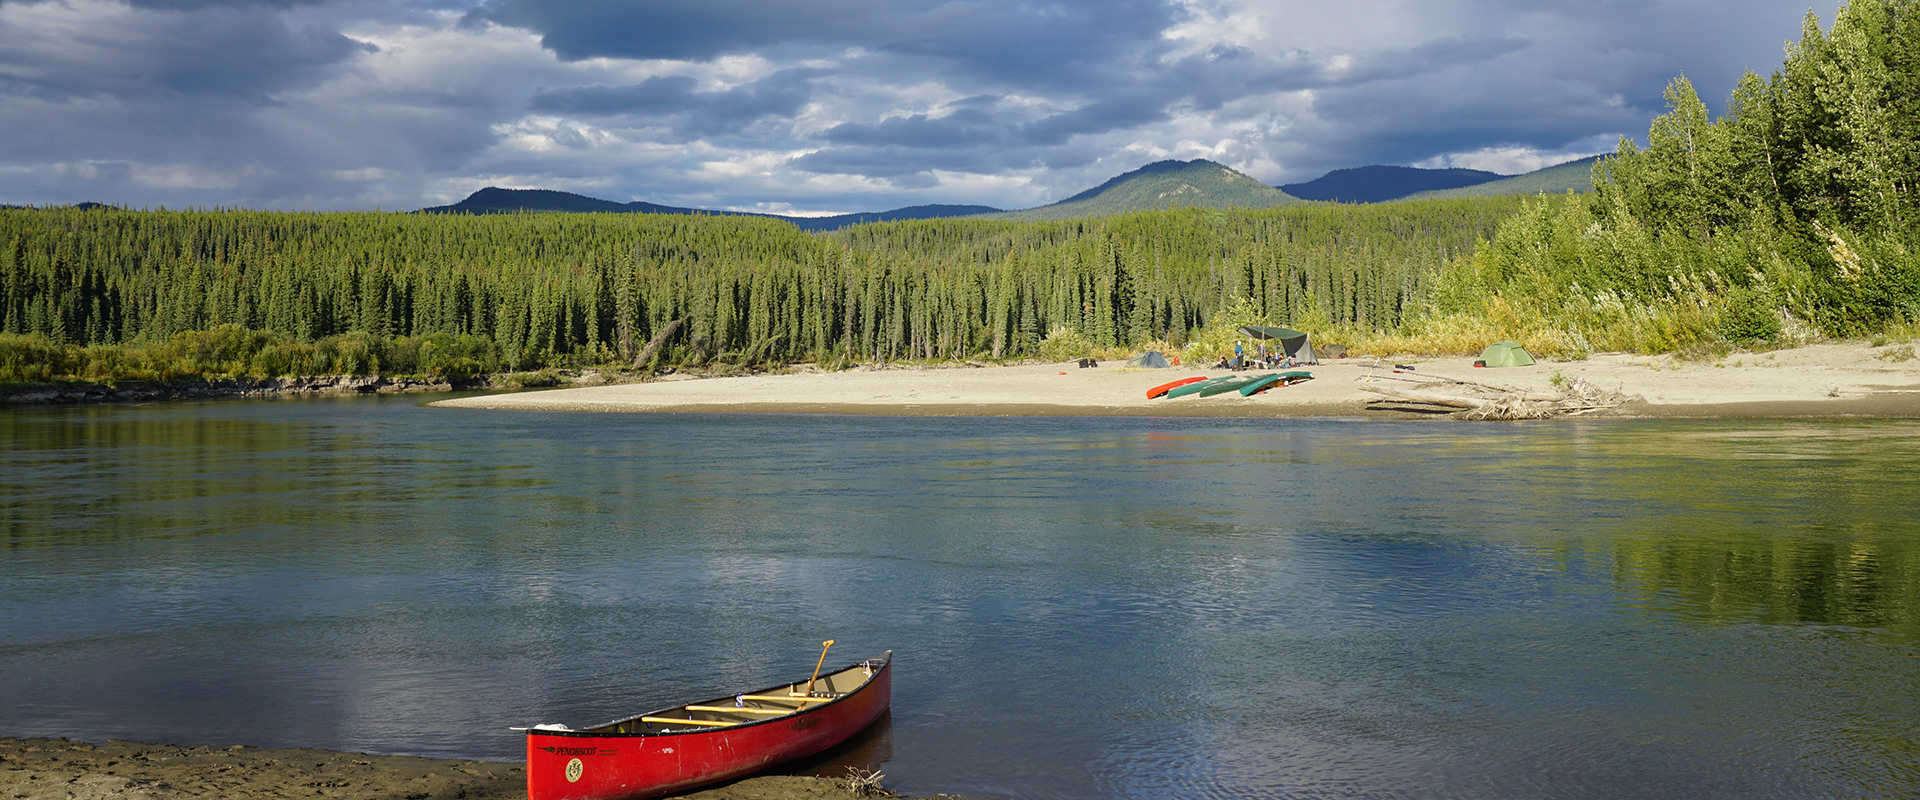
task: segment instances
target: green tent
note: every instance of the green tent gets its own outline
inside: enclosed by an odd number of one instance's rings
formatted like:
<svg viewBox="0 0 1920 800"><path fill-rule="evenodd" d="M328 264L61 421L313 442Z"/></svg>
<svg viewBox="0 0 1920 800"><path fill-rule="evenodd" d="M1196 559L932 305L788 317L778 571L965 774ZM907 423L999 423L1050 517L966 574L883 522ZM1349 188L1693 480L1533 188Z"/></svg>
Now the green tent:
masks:
<svg viewBox="0 0 1920 800"><path fill-rule="evenodd" d="M1157 368L1169 368L1170 364L1160 352L1151 350L1128 360L1127 366L1132 367Z"/></svg>
<svg viewBox="0 0 1920 800"><path fill-rule="evenodd" d="M1501 341L1490 345L1484 350L1476 366L1493 367L1512 367L1532 365L1535 361L1528 351L1520 344L1512 341Z"/></svg>
<svg viewBox="0 0 1920 800"><path fill-rule="evenodd" d="M1317 363L1309 334L1285 328L1249 325L1239 327L1238 332L1257 339L1277 341L1279 353L1292 358L1298 363Z"/></svg>

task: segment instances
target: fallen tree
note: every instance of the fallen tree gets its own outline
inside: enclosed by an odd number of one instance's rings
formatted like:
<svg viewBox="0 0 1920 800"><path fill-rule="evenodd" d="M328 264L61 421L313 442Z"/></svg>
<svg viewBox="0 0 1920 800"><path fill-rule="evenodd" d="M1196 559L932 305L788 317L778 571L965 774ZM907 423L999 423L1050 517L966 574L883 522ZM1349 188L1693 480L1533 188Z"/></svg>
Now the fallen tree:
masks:
<svg viewBox="0 0 1920 800"><path fill-rule="evenodd" d="M1366 391L1412 403L1455 409L1455 414L1463 419L1492 420L1544 419L1554 417L1582 415L1615 408L1627 400L1617 392L1608 392L1577 378L1566 380L1559 393L1543 393L1444 378L1436 378L1422 383L1416 388L1389 387L1367 382L1360 387ZM1453 392L1433 391L1433 387L1453 387Z"/></svg>

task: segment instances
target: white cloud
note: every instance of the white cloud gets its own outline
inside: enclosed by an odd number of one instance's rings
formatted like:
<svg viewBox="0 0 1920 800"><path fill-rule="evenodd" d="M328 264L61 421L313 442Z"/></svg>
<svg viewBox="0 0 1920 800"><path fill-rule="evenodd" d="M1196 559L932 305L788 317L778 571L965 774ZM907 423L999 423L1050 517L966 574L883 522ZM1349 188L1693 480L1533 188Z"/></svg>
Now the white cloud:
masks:
<svg viewBox="0 0 1920 800"><path fill-rule="evenodd" d="M1772 0L1543 5L1512 0L1356 0L1335 4L1297 0L1067 0L1044 4L999 0L921 5L849 0L800 11L781 1L540 4L505 0L466 13L365 0L321 0L289 6L202 3L183 10L134 7L118 0L0 1L0 203L78 202L288 208L405 208L449 202L488 184L553 188L681 206L842 213L940 201L1020 208L1058 200L1155 159L1210 157L1272 183L1308 180L1330 169L1376 163L1472 167L1512 173L1610 149L1621 132L1642 137L1667 79L1684 71L1717 107L1741 70L1777 67L1781 40L1797 36L1804 5Z"/></svg>

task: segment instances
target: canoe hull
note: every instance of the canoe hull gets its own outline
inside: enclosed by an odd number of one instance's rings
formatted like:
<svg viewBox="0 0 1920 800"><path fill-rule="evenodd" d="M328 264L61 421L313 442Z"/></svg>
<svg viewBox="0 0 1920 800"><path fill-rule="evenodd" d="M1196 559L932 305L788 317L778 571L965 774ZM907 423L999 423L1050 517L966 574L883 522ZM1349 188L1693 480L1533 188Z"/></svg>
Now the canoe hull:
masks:
<svg viewBox="0 0 1920 800"><path fill-rule="evenodd" d="M1313 378L1311 373L1303 371L1291 371L1283 373L1266 375L1243 387L1239 391L1242 396L1249 396L1276 387L1282 387Z"/></svg>
<svg viewBox="0 0 1920 800"><path fill-rule="evenodd" d="M835 700L774 719L702 730L633 734L535 729L527 730L528 800L640 800L679 793L697 787L738 778L828 750L869 726L889 709L891 690L890 654L868 661L881 664L861 687Z"/></svg>
<svg viewBox="0 0 1920 800"><path fill-rule="evenodd" d="M1181 386L1206 380L1204 376L1197 376L1166 383L1149 389L1146 394L1148 399L1154 399L1164 396L1170 391Z"/></svg>
<svg viewBox="0 0 1920 800"><path fill-rule="evenodd" d="M1228 380L1228 378L1212 378L1186 384L1169 389L1163 396L1169 399L1195 394L1216 383L1223 380Z"/></svg>
<svg viewBox="0 0 1920 800"><path fill-rule="evenodd" d="M1260 376L1250 376L1246 377L1236 377L1221 379L1210 384L1196 393L1199 397L1207 397L1235 390L1259 380Z"/></svg>

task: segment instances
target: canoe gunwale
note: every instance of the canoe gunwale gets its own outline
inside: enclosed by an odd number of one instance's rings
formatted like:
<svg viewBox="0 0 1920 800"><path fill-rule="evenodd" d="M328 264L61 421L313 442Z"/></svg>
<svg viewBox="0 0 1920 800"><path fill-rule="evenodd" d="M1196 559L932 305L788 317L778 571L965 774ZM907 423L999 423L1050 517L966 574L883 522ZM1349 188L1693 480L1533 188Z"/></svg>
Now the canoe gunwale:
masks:
<svg viewBox="0 0 1920 800"><path fill-rule="evenodd" d="M878 656L862 659L820 676L821 680L863 668L871 670L864 681L849 691L836 693L815 692L811 697L818 698L829 694L836 695L824 702L811 702L784 714L730 723L722 727L696 727L678 730L617 731L619 725L640 722L642 718L674 713L685 713L686 706L731 702L736 695L700 700L645 712L578 729L537 727L523 729L528 735L574 737L615 738L643 738L713 734L721 730L731 731L775 723L786 723L796 718L815 714L832 708L870 688L876 679L890 668L892 650ZM791 682L738 694L743 695L768 695L795 685ZM796 703L809 696L795 696Z"/></svg>

